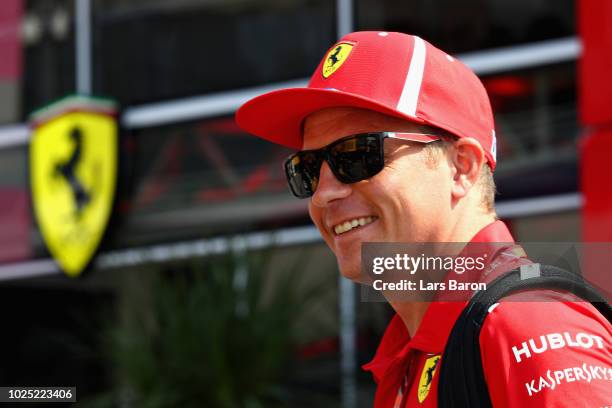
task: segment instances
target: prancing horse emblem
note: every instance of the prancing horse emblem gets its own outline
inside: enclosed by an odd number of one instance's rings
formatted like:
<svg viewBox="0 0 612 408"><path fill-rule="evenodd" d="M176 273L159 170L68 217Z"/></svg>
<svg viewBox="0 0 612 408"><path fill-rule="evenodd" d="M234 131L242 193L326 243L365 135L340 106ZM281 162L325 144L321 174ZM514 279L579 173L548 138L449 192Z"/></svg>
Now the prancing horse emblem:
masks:
<svg viewBox="0 0 612 408"><path fill-rule="evenodd" d="M74 144L74 148L68 160L56 163L55 168L55 177L63 177L70 187L74 201L75 207L75 217L78 218L80 217L84 207L91 201L91 194L85 190L83 183L78 177L76 173L77 167L81 161L82 152L84 148L83 133L78 127L74 127L70 134L70 137Z"/></svg>
<svg viewBox="0 0 612 408"><path fill-rule="evenodd" d="M421 375L418 387L418 398L419 402L423 402L428 395L430 390L431 385L436 371L437 366L440 360L440 355L436 355L428 358L425 362Z"/></svg>
<svg viewBox="0 0 612 408"><path fill-rule="evenodd" d="M322 70L322 74L324 78L328 78L342 66L347 59L353 48L353 44L342 42L337 44L329 51L324 60Z"/></svg>
<svg viewBox="0 0 612 408"><path fill-rule="evenodd" d="M29 171L33 210L38 229L48 251L66 275L73 277L79 276L90 265L102 242L113 211L118 174L118 156L119 148L118 127L116 122L117 106L113 100L79 95L72 95L57 101L30 114L32 133L29 149Z"/></svg>

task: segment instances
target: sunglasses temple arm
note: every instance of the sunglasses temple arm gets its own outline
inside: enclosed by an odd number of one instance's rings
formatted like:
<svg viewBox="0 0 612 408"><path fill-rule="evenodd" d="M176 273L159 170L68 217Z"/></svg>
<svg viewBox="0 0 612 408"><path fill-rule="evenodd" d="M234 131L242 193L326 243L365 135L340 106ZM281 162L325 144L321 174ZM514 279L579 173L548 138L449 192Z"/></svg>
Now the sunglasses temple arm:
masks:
<svg viewBox="0 0 612 408"><path fill-rule="evenodd" d="M436 141L441 140L441 137L436 135L430 134L417 133L397 132L388 132L384 137L395 139L409 141L413 141L427 144Z"/></svg>

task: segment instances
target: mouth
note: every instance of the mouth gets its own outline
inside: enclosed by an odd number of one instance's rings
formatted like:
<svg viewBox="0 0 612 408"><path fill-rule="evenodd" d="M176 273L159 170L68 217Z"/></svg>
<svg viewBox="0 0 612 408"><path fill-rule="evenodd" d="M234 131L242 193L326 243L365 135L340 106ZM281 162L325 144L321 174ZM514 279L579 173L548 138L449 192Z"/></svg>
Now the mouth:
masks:
<svg viewBox="0 0 612 408"><path fill-rule="evenodd" d="M333 230L336 236L341 235L353 230L358 229L372 223L378 219L378 217L372 216L365 217L360 217L348 220L338 224L333 227Z"/></svg>

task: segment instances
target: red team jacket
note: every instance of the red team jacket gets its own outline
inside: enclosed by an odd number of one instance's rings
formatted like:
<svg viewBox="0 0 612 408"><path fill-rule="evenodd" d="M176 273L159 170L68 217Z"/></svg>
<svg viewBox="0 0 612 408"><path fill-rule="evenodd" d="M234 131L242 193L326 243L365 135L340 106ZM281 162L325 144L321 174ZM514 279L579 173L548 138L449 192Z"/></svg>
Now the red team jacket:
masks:
<svg viewBox="0 0 612 408"><path fill-rule="evenodd" d="M590 303L566 301L561 294L544 290L538 295L556 301L538 302L511 302L513 295L491 308L480 335L482 361L492 403L495 408L542 407L612 407L612 326ZM371 371L378 385L375 398L375 408L437 407L437 391L440 360L453 325L467 302L431 302L415 335L411 338L399 316L395 315L387 328L373 360L362 368ZM503 222L497 220L479 232L470 242L515 242Z"/></svg>

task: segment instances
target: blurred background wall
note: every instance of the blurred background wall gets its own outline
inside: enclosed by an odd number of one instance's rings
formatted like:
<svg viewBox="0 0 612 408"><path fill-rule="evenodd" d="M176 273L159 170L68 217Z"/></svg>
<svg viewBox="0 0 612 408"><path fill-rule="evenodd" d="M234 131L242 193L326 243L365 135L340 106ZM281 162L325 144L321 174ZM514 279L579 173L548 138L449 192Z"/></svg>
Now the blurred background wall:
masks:
<svg viewBox="0 0 612 408"><path fill-rule="evenodd" d="M496 116L499 165L496 171L498 214L507 221L518 241L580 240L581 204L578 181L580 128L577 117L577 63L580 53L574 0L502 0L204 0L3 0L0 6L0 298L0 314L7 330L0 343L0 384L78 385L81 397L93 397L116 387L118 374L113 359L103 353L107 326L122 321L141 292L155 293L146 282L162 277L171 287L174 281L211 269L210 259L235 259L266 254L266 262L255 265L247 261L225 265L237 289L253 270L262 270L270 286L288 269L306 278L305 288L323 283L330 291L304 299L313 309L296 317L298 338L291 341L291 377L278 377L292 395L318 395L322 406L340 406L344 389L344 406L371 406L373 384L368 376L356 373L355 366L369 361L391 311L383 304L342 303L334 259L309 222L305 201L294 200L287 191L280 163L291 152L243 134L232 121L235 109L248 98L274 88L303 85L328 48L344 29L401 31L416 34L464 60L480 75L489 93ZM63 277L50 259L32 215L28 179L28 113L62 96L79 91L110 97L120 102L121 158L118 200L109 233L97 261L84 277L74 280ZM346 397L346 375L358 398ZM355 348L340 346L352 332Z"/></svg>

